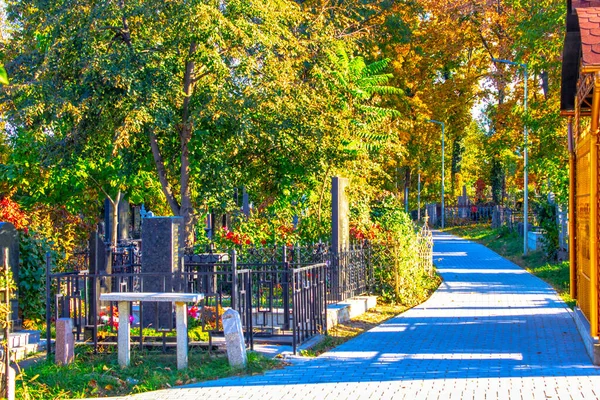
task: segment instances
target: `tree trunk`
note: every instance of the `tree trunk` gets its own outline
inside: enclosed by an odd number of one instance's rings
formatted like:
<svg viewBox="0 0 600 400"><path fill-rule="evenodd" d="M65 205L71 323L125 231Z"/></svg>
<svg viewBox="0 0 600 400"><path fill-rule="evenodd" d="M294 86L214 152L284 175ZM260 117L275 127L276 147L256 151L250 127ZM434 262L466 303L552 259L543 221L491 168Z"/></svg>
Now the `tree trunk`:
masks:
<svg viewBox="0 0 600 400"><path fill-rule="evenodd" d="M410 167L407 166L405 170L404 191L404 196L405 210L408 214L409 210L409 192L410 188L411 172Z"/></svg>
<svg viewBox="0 0 600 400"><path fill-rule="evenodd" d="M183 91L185 95L183 105L182 122L180 134L181 150L181 158L180 181L181 187L180 191L181 199L181 205L179 215L184 218L185 234L185 243L186 247L191 247L194 242L194 226L197 218L195 215L191 199L191 193L189 184L190 178L189 145L191 139L193 123L190 119L190 100L193 93L194 85L194 81L193 76L195 67L195 63L190 59L186 63L183 87ZM197 46L195 42L191 42L189 50L189 54L190 58L195 52Z"/></svg>
<svg viewBox="0 0 600 400"><path fill-rule="evenodd" d="M161 188L170 207L173 215L179 215L180 211L180 206L177 201L173 193L173 190L169 182L163 160L158 145L157 139L155 135L152 131L148 131L148 135L154 160L157 173L161 184Z"/></svg>

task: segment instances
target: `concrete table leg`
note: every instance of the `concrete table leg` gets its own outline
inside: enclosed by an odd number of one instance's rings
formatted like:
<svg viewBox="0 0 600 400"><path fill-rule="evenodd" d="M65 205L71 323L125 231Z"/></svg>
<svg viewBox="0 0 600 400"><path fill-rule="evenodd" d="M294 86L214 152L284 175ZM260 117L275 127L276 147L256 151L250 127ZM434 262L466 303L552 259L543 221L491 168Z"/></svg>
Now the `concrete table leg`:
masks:
<svg viewBox="0 0 600 400"><path fill-rule="evenodd" d="M129 321L130 313L128 301L119 301L118 304L119 319L118 334L118 361L121 368L128 367L130 363L130 336Z"/></svg>
<svg viewBox="0 0 600 400"><path fill-rule="evenodd" d="M180 302L175 302L176 310L176 322L177 344L177 367L179 370L188 368L188 346L187 323L187 307L186 303Z"/></svg>

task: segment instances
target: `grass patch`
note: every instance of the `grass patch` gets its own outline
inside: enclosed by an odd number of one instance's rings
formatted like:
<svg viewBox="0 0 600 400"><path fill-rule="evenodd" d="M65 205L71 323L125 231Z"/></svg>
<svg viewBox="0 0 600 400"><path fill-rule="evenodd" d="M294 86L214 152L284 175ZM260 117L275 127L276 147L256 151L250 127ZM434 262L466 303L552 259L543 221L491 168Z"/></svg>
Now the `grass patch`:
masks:
<svg viewBox="0 0 600 400"><path fill-rule="evenodd" d="M62 399L94 397L119 396L157 390L185 384L237 375L255 375L283 364L278 361L270 359L253 352L248 352L248 366L245 370L232 369L229 365L226 355L217 353L209 354L206 350L189 349L189 368L182 371L177 370L175 352L162 353L156 350L131 350L131 367L121 369L118 364L116 348L94 355L90 347L77 347L75 361L67 366L59 366L50 361L42 361L22 371L16 381L16 399Z"/></svg>
<svg viewBox="0 0 600 400"><path fill-rule="evenodd" d="M570 296L570 270L568 261L556 262L547 260L547 259L542 251L529 251L527 255L523 257L523 238L516 232L505 229L493 229L488 225L479 225L453 227L445 229L445 231L482 244L530 272L548 283L554 288L569 307L573 308L577 302Z"/></svg>

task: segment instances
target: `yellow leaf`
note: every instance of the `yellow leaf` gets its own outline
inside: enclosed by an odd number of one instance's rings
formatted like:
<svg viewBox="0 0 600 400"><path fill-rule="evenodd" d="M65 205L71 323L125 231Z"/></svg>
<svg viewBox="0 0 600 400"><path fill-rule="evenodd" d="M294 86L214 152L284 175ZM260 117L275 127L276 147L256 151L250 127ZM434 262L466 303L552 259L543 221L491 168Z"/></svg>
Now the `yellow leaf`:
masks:
<svg viewBox="0 0 600 400"><path fill-rule="evenodd" d="M106 391L107 390L112 390L115 388L111 385L109 384L104 387Z"/></svg>

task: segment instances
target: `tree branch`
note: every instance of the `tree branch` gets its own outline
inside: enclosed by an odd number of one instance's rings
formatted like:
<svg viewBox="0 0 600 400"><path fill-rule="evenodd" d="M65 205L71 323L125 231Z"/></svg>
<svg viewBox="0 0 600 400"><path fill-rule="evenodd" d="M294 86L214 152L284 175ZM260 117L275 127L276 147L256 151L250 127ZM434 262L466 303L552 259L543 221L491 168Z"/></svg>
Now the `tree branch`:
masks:
<svg viewBox="0 0 600 400"><path fill-rule="evenodd" d="M174 215L179 215L180 207L178 203L173 194L172 188L168 181L164 164L158 145L156 136L152 131L148 131L148 135L152 151L156 168L163 193Z"/></svg>
<svg viewBox="0 0 600 400"><path fill-rule="evenodd" d="M120 34L123 40L130 49L133 49L131 38L130 30L129 28L127 19L125 15L124 9L125 7L124 0L120 0L119 2L119 6L122 12L123 12L122 17L123 30Z"/></svg>

